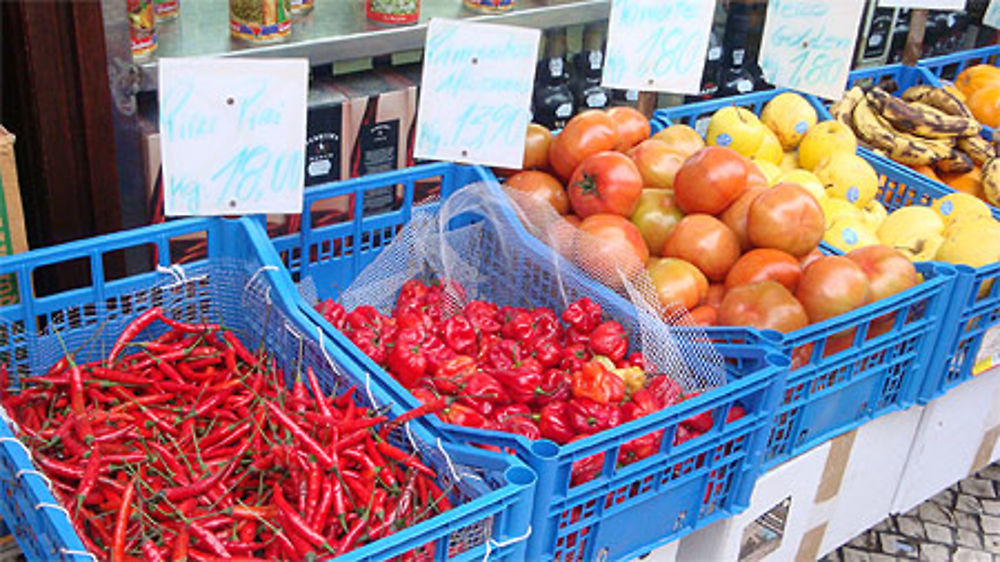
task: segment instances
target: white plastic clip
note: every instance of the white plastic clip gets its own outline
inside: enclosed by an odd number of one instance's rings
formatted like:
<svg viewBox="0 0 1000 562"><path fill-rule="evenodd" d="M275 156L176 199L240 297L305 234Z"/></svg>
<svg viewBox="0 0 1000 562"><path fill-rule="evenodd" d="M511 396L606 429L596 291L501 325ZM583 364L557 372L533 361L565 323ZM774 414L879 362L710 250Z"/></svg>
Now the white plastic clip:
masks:
<svg viewBox="0 0 1000 562"><path fill-rule="evenodd" d="M259 268L250 278L246 283L244 287L245 291L251 284L255 282L257 278L263 271L267 270L276 271L280 269L276 266L272 265L264 265Z"/></svg>
<svg viewBox="0 0 1000 562"><path fill-rule="evenodd" d="M450 457L443 447L442 442L440 436L436 440L437 447L442 454L450 471L451 472L455 482L461 481L462 478L457 471Z"/></svg>
<svg viewBox="0 0 1000 562"><path fill-rule="evenodd" d="M62 506L54 503L48 502L42 502L35 505L34 509L37 511L43 509L54 509L59 511L63 513L69 521L70 516L67 510Z"/></svg>
<svg viewBox="0 0 1000 562"><path fill-rule="evenodd" d="M532 535L532 529L530 523L525 534L521 536L512 538L505 541L496 541L491 538L488 539L486 543L486 551L484 555L483 562L487 561L494 547L501 548L508 546L527 540Z"/></svg>
<svg viewBox="0 0 1000 562"><path fill-rule="evenodd" d="M27 474L31 474L37 476L42 479L51 493L52 487L51 480L44 474L39 471L32 469L19 469L15 474L15 479L19 479L23 476Z"/></svg>
<svg viewBox="0 0 1000 562"><path fill-rule="evenodd" d="M64 557L68 555L71 556L85 556L97 562L97 557L93 554L89 552L85 551L73 550L64 548L60 548L60 552Z"/></svg>
<svg viewBox="0 0 1000 562"><path fill-rule="evenodd" d="M183 268L180 264L172 264L168 267L157 264L156 271L161 274L170 275L174 278L176 285L184 285L188 280L185 272Z"/></svg>
<svg viewBox="0 0 1000 562"><path fill-rule="evenodd" d="M15 434L20 433L20 429L18 423L12 418L8 414L5 407L0 406L0 418L5 422L14 430Z"/></svg>
<svg viewBox="0 0 1000 562"><path fill-rule="evenodd" d="M365 390L370 403L373 408L379 408L380 405L376 401L371 389L371 373L366 370L365 377Z"/></svg>
<svg viewBox="0 0 1000 562"><path fill-rule="evenodd" d="M32 452L25 446L23 442L13 437L0 437L0 443L6 442L10 442L14 443L20 447L25 453L29 459L33 461Z"/></svg>
<svg viewBox="0 0 1000 562"><path fill-rule="evenodd" d="M404 427L406 432L407 438L412 448L412 450L416 452L420 450L411 430L410 422L405 422Z"/></svg>

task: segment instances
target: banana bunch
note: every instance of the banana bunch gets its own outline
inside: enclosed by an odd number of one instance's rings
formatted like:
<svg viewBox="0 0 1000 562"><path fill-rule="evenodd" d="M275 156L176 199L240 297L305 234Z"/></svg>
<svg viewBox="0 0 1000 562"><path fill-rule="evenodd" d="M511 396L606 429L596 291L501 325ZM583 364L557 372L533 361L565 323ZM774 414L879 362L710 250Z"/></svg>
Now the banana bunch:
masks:
<svg viewBox="0 0 1000 562"><path fill-rule="evenodd" d="M995 154L993 147L979 135L981 126L963 102L944 89L926 85L916 85L904 91L900 98L877 86L866 90L856 85L830 108L834 117L852 128L859 138L876 150L896 161L910 166L931 165L941 172L952 173L966 173L976 165L984 166ZM1000 160L995 165L998 172L997 185L1000 189Z"/></svg>

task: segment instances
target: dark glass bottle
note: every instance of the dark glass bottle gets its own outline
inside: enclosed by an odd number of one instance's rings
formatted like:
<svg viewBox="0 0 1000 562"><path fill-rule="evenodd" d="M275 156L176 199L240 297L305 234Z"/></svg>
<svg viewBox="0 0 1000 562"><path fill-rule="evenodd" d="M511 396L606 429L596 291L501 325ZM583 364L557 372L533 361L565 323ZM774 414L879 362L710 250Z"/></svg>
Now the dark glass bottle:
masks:
<svg viewBox="0 0 1000 562"><path fill-rule="evenodd" d="M604 60L604 36L603 25L598 22L585 25L583 41L583 51L572 56L573 70L572 88L577 111L588 109L602 109L608 106L610 102L610 91L601 85Z"/></svg>
<svg viewBox="0 0 1000 562"><path fill-rule="evenodd" d="M688 103L696 101L710 99L718 93L722 62L723 48L717 34L714 30L710 32L710 38L703 73L700 92L697 95L685 97Z"/></svg>
<svg viewBox="0 0 1000 562"><path fill-rule="evenodd" d="M566 56L566 32L563 28L547 33L545 53L538 63L533 101L533 121L550 128L562 128L574 113L575 106L573 96L569 86L570 76Z"/></svg>
<svg viewBox="0 0 1000 562"><path fill-rule="evenodd" d="M743 94L756 90L762 90L770 87L763 79L761 71L753 57L749 56L750 31L753 27L753 7L744 0L730 2L722 43L723 47L722 68L720 72L718 97Z"/></svg>

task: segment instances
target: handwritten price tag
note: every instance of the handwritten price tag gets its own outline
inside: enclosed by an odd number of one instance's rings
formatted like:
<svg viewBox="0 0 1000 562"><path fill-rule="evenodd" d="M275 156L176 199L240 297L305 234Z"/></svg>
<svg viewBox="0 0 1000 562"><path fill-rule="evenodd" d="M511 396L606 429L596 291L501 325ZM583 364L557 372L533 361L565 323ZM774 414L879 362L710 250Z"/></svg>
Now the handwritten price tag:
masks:
<svg viewBox="0 0 1000 562"><path fill-rule="evenodd" d="M164 209L166 215L229 215L263 213L301 213L304 172L308 62L304 59L166 59L159 62L159 102L164 188Z"/></svg>
<svg viewBox="0 0 1000 562"><path fill-rule="evenodd" d="M922 9L953 10L963 10L966 4L966 0L879 0L878 7L892 7Z"/></svg>
<svg viewBox="0 0 1000 562"><path fill-rule="evenodd" d="M538 30L491 24L432 19L428 27L414 153L417 158L454 161L515 168L519 168L523 161L523 146L530 114L530 102L540 35Z"/></svg>
<svg viewBox="0 0 1000 562"><path fill-rule="evenodd" d="M613 0L609 20L607 53L602 82L605 87L695 94L699 92L715 6L715 1L695 0Z"/></svg>
<svg viewBox="0 0 1000 562"><path fill-rule="evenodd" d="M984 24L996 29L1000 29L1000 1L996 0L991 0L983 16L982 20Z"/></svg>
<svg viewBox="0 0 1000 562"><path fill-rule="evenodd" d="M776 86L795 89L830 99L838 99L843 95L855 46L855 38L865 0L772 0L768 5L759 63L767 80Z"/></svg>

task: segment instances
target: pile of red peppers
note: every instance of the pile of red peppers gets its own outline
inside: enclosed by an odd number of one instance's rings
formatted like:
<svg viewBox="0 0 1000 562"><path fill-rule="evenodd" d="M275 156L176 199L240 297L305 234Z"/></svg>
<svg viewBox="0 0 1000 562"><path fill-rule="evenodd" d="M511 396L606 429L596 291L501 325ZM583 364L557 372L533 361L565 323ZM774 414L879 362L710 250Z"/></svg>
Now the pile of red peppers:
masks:
<svg viewBox="0 0 1000 562"><path fill-rule="evenodd" d="M545 306L528 310L474 299L457 311L452 303L466 301L464 287L452 281L425 283L415 278L403 284L390 317L365 304L349 311L329 298L315 307L322 315L444 421L458 425L517 433L532 440L548 439L562 445L642 417L692 397L671 376L656 373L640 352L628 353L628 334L619 322L605 319L601 305L585 297L569 305L560 315ZM619 449L617 464L627 465L657 453L661 446L663 429L628 442ZM675 431L674 443L681 443L707 432L714 425L711 411L705 411L682 422ZM596 478L604 463L603 453L575 462L571 479L574 485ZM746 414L739 405L729 409L729 422Z"/></svg>
<svg viewBox="0 0 1000 562"><path fill-rule="evenodd" d="M314 372L309 368L288 390L284 374L263 349L252 353L231 333L214 324L188 324L172 320L156 307L137 317L121 334L105 360L79 365L67 354L44 375L22 379L22 391L10 393L7 371L3 369L2 404L69 514L83 543L98 559L118 562L129 560L297 560L341 554L418 523L450 508L449 492L436 485L435 472L415 454L392 445L388 437L395 427L426 412L422 407L389 421L381 412L356 405L353 387L337 397L324 395ZM153 341L135 341L138 334L159 321L169 329ZM433 542L402 559L433 554Z"/></svg>

